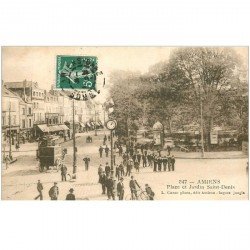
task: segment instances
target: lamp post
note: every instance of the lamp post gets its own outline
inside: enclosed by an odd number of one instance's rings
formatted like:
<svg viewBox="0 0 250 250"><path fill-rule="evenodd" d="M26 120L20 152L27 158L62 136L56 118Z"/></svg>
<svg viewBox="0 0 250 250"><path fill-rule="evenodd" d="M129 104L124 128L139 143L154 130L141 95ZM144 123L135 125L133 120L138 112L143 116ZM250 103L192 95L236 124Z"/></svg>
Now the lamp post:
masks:
<svg viewBox="0 0 250 250"><path fill-rule="evenodd" d="M201 87L199 83L199 87L200 101L200 125L201 129L200 127L201 131L201 148L202 150L201 155L203 159L204 156L204 140L203 125L203 106L201 92Z"/></svg>
<svg viewBox="0 0 250 250"><path fill-rule="evenodd" d="M75 133L75 111L74 98L73 100L72 106L73 110L73 128L72 132L73 146L73 174L75 174L77 170L76 161L76 148Z"/></svg>
<svg viewBox="0 0 250 250"><path fill-rule="evenodd" d="M11 135L11 115L10 117L11 109L11 103L9 103L9 158L12 159L12 150L11 143L12 145L11 138L12 140Z"/></svg>

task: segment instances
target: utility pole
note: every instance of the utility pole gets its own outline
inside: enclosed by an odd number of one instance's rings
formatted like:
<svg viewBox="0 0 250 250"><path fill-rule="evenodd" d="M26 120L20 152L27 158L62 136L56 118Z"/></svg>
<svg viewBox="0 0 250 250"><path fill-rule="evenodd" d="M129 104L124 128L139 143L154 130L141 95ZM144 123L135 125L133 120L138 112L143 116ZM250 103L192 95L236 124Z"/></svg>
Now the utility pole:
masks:
<svg viewBox="0 0 250 250"><path fill-rule="evenodd" d="M113 171L113 130L110 130L110 134L111 146L111 171Z"/></svg>
<svg viewBox="0 0 250 250"><path fill-rule="evenodd" d="M11 115L10 117L11 109L11 103L9 103L9 158L12 159L12 149L11 145L12 143L11 138L12 140L11 135Z"/></svg>
<svg viewBox="0 0 250 250"><path fill-rule="evenodd" d="M74 98L73 100L72 106L73 110L73 129L72 133L73 132L72 134L73 138L72 136L73 142L73 174L75 174L77 169L76 162L76 148L75 133L75 113Z"/></svg>
<svg viewBox="0 0 250 250"><path fill-rule="evenodd" d="M202 155L202 159L204 156L204 140L203 125L203 107L201 93L201 88L199 84L200 99L200 118L201 134L201 139Z"/></svg>

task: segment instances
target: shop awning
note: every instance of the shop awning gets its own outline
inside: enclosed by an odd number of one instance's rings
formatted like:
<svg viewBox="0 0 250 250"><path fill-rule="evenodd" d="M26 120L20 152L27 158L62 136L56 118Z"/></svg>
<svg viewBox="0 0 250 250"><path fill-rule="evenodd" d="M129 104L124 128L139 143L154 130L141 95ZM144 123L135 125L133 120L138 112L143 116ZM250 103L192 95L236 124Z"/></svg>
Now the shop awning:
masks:
<svg viewBox="0 0 250 250"><path fill-rule="evenodd" d="M49 132L50 131L48 126L46 125L48 124L43 124L41 125L37 125L38 128L44 133Z"/></svg>
<svg viewBox="0 0 250 250"><path fill-rule="evenodd" d="M89 127L91 127L91 124L88 122L85 124Z"/></svg>
<svg viewBox="0 0 250 250"><path fill-rule="evenodd" d="M103 126L101 121L98 121L99 126Z"/></svg>
<svg viewBox="0 0 250 250"><path fill-rule="evenodd" d="M65 125L59 125L62 131L63 130L69 130L69 128Z"/></svg>
<svg viewBox="0 0 250 250"><path fill-rule="evenodd" d="M61 131L62 130L59 125L52 125L54 126L49 126L49 130L50 132L54 132Z"/></svg>
<svg viewBox="0 0 250 250"><path fill-rule="evenodd" d="M41 125L37 125L37 126L43 133L50 132L54 132L66 130L70 130L69 129L66 125L56 125L48 126L47 124L43 124Z"/></svg>
<svg viewBox="0 0 250 250"><path fill-rule="evenodd" d="M93 122L90 123L92 124L90 125L95 126L95 123Z"/></svg>

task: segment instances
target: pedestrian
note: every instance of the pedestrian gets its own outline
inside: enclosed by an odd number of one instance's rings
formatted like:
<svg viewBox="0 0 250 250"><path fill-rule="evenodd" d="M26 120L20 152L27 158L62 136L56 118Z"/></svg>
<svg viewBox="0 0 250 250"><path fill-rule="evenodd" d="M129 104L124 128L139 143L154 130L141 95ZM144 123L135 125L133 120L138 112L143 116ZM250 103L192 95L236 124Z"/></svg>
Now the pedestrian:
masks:
<svg viewBox="0 0 250 250"><path fill-rule="evenodd" d="M168 156L170 156L171 151L171 147L169 145L167 146Z"/></svg>
<svg viewBox="0 0 250 250"><path fill-rule="evenodd" d="M122 146L120 144L119 149L119 156L122 156L123 150Z"/></svg>
<svg viewBox="0 0 250 250"><path fill-rule="evenodd" d="M149 200L154 200L154 198L155 194L151 188L148 184L145 184L145 190L148 196Z"/></svg>
<svg viewBox="0 0 250 250"><path fill-rule="evenodd" d="M140 164L142 156L138 151L137 156L137 158L140 166Z"/></svg>
<svg viewBox="0 0 250 250"><path fill-rule="evenodd" d="M134 162L134 165L137 172L139 172L139 162L137 157Z"/></svg>
<svg viewBox="0 0 250 250"><path fill-rule="evenodd" d="M133 166L132 163L133 165L133 160L130 158L127 162L126 176L130 176L131 175L131 171Z"/></svg>
<svg viewBox="0 0 250 250"><path fill-rule="evenodd" d="M15 146L17 152L18 150L19 152L19 148L20 148L18 141Z"/></svg>
<svg viewBox="0 0 250 250"><path fill-rule="evenodd" d="M113 200L115 200L115 189L114 191L115 187L115 183L112 176L111 176L106 180L106 184L107 192L108 199L109 201L112 197Z"/></svg>
<svg viewBox="0 0 250 250"><path fill-rule="evenodd" d="M10 163L11 160L9 156L7 155L6 154L4 161L5 161L6 168L7 170Z"/></svg>
<svg viewBox="0 0 250 250"><path fill-rule="evenodd" d="M120 171L120 175L123 176L125 175L124 168L124 166L122 162L121 162L119 166Z"/></svg>
<svg viewBox="0 0 250 250"><path fill-rule="evenodd" d="M67 169L67 167L63 164L62 164L60 169L61 171L61 179L62 181L66 181Z"/></svg>
<svg viewBox="0 0 250 250"><path fill-rule="evenodd" d="M117 185L117 195L119 200L123 200L124 196L124 188L123 179L121 176L120 180Z"/></svg>
<svg viewBox="0 0 250 250"><path fill-rule="evenodd" d="M106 185L107 175L106 177L104 170L101 174L100 179L100 181L99 181L102 186L102 194L105 194L106 192Z"/></svg>
<svg viewBox="0 0 250 250"><path fill-rule="evenodd" d="M157 162L158 166L158 171L161 172L162 168L162 159L159 155Z"/></svg>
<svg viewBox="0 0 250 250"><path fill-rule="evenodd" d="M168 162L167 157L164 157L162 158L163 168L165 172L167 169L167 164Z"/></svg>
<svg viewBox="0 0 250 250"><path fill-rule="evenodd" d="M102 165L100 164L99 168L98 166L98 171L99 181L98 181L100 184L100 177L103 171Z"/></svg>
<svg viewBox="0 0 250 250"><path fill-rule="evenodd" d="M175 171L175 158L173 154L171 158L172 171Z"/></svg>
<svg viewBox="0 0 250 250"><path fill-rule="evenodd" d="M156 172L157 170L157 168L158 160L156 155L153 155L153 161L154 167L153 171Z"/></svg>
<svg viewBox="0 0 250 250"><path fill-rule="evenodd" d="M145 152L143 156L142 157L143 167L144 169L147 165L147 156Z"/></svg>
<svg viewBox="0 0 250 250"><path fill-rule="evenodd" d="M110 135L108 135L108 141L112 140L111 139Z"/></svg>
<svg viewBox="0 0 250 250"><path fill-rule="evenodd" d="M116 163L116 155L114 153L113 158L113 162L115 166Z"/></svg>
<svg viewBox="0 0 250 250"><path fill-rule="evenodd" d="M111 171L111 169L109 165L108 166L108 162L106 162L105 170L106 176L110 176L109 175Z"/></svg>
<svg viewBox="0 0 250 250"><path fill-rule="evenodd" d="M39 193L40 194L36 197L35 198L36 201L39 197L41 201L42 199L43 201L43 192L42 194L43 186L42 184L39 179L37 185L37 190Z"/></svg>
<svg viewBox="0 0 250 250"><path fill-rule="evenodd" d="M172 167L172 162L171 157L166 158L168 159L168 171L171 171Z"/></svg>
<svg viewBox="0 0 250 250"><path fill-rule="evenodd" d="M75 189L71 188L70 187L69 194L67 194L66 199L67 200L76 200L74 193L73 195L74 190Z"/></svg>
<svg viewBox="0 0 250 250"><path fill-rule="evenodd" d="M108 157L109 149L107 145L106 144L105 151L106 157Z"/></svg>
<svg viewBox="0 0 250 250"><path fill-rule="evenodd" d="M103 148L104 147L100 146L99 149L100 158L102 158Z"/></svg>
<svg viewBox="0 0 250 250"><path fill-rule="evenodd" d="M150 154L147 155L148 166L151 167L152 167L152 155Z"/></svg>
<svg viewBox="0 0 250 250"><path fill-rule="evenodd" d="M52 201L53 200L57 200L58 199L59 191L59 187L58 189L57 184L58 183L54 182L54 186L51 187L49 191L49 195Z"/></svg>
<svg viewBox="0 0 250 250"><path fill-rule="evenodd" d="M85 162L85 171L88 171L89 169L90 159L87 155L84 159L83 157L84 164Z"/></svg>
<svg viewBox="0 0 250 250"><path fill-rule="evenodd" d="M121 175L119 166L117 164L115 170L115 175L117 179L118 180L119 180Z"/></svg>
<svg viewBox="0 0 250 250"><path fill-rule="evenodd" d="M131 193L132 200L138 199L137 190L136 188L139 187L140 189L140 186L136 180L135 180L133 176L131 176L131 181L130 179L129 185Z"/></svg>

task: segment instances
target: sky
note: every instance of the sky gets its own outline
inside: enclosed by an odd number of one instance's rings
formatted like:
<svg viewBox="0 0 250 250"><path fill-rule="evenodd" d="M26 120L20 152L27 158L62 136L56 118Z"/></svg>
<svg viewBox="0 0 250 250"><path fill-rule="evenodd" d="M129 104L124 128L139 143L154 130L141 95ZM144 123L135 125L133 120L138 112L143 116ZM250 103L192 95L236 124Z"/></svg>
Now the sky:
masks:
<svg viewBox="0 0 250 250"><path fill-rule="evenodd" d="M2 80L6 82L11 81L21 81L25 79L37 82L41 88L49 89L51 85L55 83L56 71L56 55L81 55L98 56L98 68L104 73L103 77L108 77L111 71L118 69L146 72L148 67L160 61L166 60L168 59L172 48L164 47L87 47L3 47L2 52Z"/></svg>
<svg viewBox="0 0 250 250"><path fill-rule="evenodd" d="M109 74L114 70L129 70L134 71L147 72L148 68L158 62L168 60L172 51L174 50L174 47L2 47L2 79L4 82L13 81L23 81L24 79L38 82L39 87L49 90L52 84L55 84L56 78L56 55L97 56L98 58L98 64L99 70L103 71L103 75L98 77L98 82L102 82L104 77L108 78ZM244 47L239 48L235 48L247 61L248 48Z"/></svg>

